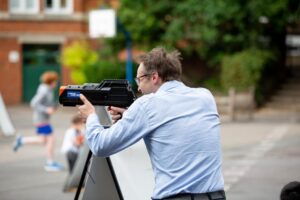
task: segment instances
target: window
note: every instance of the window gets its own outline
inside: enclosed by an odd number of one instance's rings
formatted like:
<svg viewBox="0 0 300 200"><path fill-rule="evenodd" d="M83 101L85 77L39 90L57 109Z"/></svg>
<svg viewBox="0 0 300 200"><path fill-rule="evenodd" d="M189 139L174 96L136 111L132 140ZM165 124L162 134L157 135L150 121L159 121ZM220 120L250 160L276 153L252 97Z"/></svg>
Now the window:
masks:
<svg viewBox="0 0 300 200"><path fill-rule="evenodd" d="M34 14L39 12L39 0L9 0L9 9L11 13L22 14Z"/></svg>
<svg viewBox="0 0 300 200"><path fill-rule="evenodd" d="M68 14L72 13L73 9L73 0L44 0L45 9L45 13L50 14Z"/></svg>

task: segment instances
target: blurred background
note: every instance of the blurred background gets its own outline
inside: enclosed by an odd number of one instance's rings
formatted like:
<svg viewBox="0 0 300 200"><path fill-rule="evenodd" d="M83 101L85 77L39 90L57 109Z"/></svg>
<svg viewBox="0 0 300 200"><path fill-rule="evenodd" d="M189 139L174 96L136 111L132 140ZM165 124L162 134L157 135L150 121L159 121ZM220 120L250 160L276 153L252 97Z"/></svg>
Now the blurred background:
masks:
<svg viewBox="0 0 300 200"><path fill-rule="evenodd" d="M187 85L207 87L217 95L229 95L229 89L233 88L237 91L246 91L253 87L256 106L260 107L272 100L279 104L280 95L272 98L285 85L289 91L296 85L295 77L299 74L300 54L300 15L299 0L289 0L273 1L269 0L255 1L198 1L194 0L182 1L156 1L97 0L2 0L0 6L0 53L0 90L6 104L11 105L29 102L38 85L40 74L50 69L58 72L61 77L61 84L81 84L85 82L99 82L104 79L115 78L128 78L133 84L132 79L135 75L138 63L134 62L137 55L148 51L157 46L163 46L171 50L176 48L181 51L183 59L183 75L182 79ZM116 32L108 37L90 37L89 16L90 11L109 9L115 10ZM131 72L126 65L129 56L133 61ZM108 25L100 22L96 26L104 28Z"/></svg>
<svg viewBox="0 0 300 200"><path fill-rule="evenodd" d="M215 97L223 125L224 173L232 178L232 163L249 159L247 152L258 147L267 135L271 135L272 147L267 148L255 157L254 161L245 165L240 175L234 174L234 181L227 177L227 190L232 199L275 199L283 185L294 178L300 180L296 168L300 166L300 151L295 144L299 141L300 83L300 0L253 0L249 1L229 0L163 0L159 1L149 0L138 1L124 0L0 0L0 95L15 128L28 134L32 134L31 114L28 105L40 82L39 77L44 71L55 70L60 76L60 85L81 84L88 82L99 82L104 79L128 79L136 90L136 86L132 79L136 76L137 56L158 46L163 46L170 50L177 49L182 53L183 83L193 87L205 87L211 90ZM265 186L272 182L271 176L265 179L243 179L246 172L278 144L280 140L284 141L276 152L277 157L265 165L272 165L279 177L268 187L273 195L263 198L251 196L244 189L257 182ZM9 154L9 163L18 165L18 158L10 152L10 144L14 138L0 135L1 152L0 184L7 189L0 190L0 199L16 199L12 188L19 182L7 174L11 169L5 159ZM77 111L62 107L54 119L54 126L62 133L69 124L61 122ZM99 23L91 20L91 11L113 11L113 24L108 24L111 18L99 19ZM234 185L244 180L245 187L234 189ZM92 34L93 27L101 29L97 36ZM113 33L106 36L106 29L113 27ZM263 177L267 170L258 172L257 177ZM31 158L36 162L41 159L39 155ZM285 167L279 159L288 159ZM65 174L61 174L59 180L63 184ZM288 169L290 174L279 173ZM71 195L57 199L69 199ZM283 139L288 133L293 135L287 138ZM29 200L34 198L27 193ZM288 162L290 157L295 162ZM15 180L10 185L8 180ZM29 149L26 155L31 154ZM34 174L28 167L29 172Z"/></svg>

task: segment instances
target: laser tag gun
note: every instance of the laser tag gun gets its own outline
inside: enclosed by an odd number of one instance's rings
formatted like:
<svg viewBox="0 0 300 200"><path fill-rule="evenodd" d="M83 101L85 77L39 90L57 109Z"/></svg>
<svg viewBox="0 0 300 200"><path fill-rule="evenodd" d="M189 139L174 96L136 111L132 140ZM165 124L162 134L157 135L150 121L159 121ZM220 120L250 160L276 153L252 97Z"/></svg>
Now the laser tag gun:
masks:
<svg viewBox="0 0 300 200"><path fill-rule="evenodd" d="M80 94L83 94L93 105L110 106L122 107L124 108L130 106L136 98L136 96L130 85L128 81L123 79L117 79L113 80L104 80L100 83L86 83L82 85L75 85L61 86L59 92L59 102L64 106L71 106L82 105L83 103L80 98Z"/></svg>

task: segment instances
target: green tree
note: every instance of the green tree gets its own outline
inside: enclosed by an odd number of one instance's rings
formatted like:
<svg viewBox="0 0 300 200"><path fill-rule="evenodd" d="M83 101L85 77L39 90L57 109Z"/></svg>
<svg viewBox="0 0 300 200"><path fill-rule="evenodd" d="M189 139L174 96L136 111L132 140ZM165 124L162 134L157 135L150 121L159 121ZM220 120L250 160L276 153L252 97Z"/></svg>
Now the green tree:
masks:
<svg viewBox="0 0 300 200"><path fill-rule="evenodd" d="M121 7L118 12L118 16L132 34L135 45L147 50L159 44L178 48L188 54L195 52L200 56L210 60L213 63L218 63L223 54L239 51L250 46L263 47L278 46L276 39L285 31L287 23L297 19L293 18L299 11L299 2L295 0L278 0L274 1L268 0L254 1L218 0L185 0L187 1L173 0L158 1L151 0L139 1L121 0ZM116 41L120 44L119 40L123 39L121 35Z"/></svg>
<svg viewBox="0 0 300 200"><path fill-rule="evenodd" d="M228 90L233 87L237 90L246 90L252 87L258 87L261 79L263 69L268 63L274 59L269 51L256 49L252 48L253 49L248 49L234 54L223 57L222 62L221 81L224 88Z"/></svg>
<svg viewBox="0 0 300 200"><path fill-rule="evenodd" d="M276 60L274 65L268 68L272 73L273 77L267 77L262 80L270 82L273 85L284 77L285 50L286 27L300 23L300 0L252 0L248 1L234 0L166 0L162 1L148 0L141 1L121 0L121 6L118 11L118 15L127 30L131 32L134 46L139 49L148 50L158 45L162 45L167 47L176 48L183 52L184 60L195 59L203 60L206 65L217 73L221 72L221 64L224 56L228 56L251 49L266 50L270 52ZM124 36L118 33L118 37L110 40L108 43L116 49L121 49L124 45ZM270 74L262 69L263 75ZM218 76L218 74L213 74L213 79ZM274 86L271 86L267 89L269 90ZM203 66L192 66L195 67L205 67Z"/></svg>

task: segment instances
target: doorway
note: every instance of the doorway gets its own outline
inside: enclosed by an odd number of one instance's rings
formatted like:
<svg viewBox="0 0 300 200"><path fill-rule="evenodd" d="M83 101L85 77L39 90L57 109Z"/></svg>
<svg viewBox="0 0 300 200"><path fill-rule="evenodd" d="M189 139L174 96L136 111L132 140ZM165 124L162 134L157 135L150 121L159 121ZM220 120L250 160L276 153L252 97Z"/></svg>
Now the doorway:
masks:
<svg viewBox="0 0 300 200"><path fill-rule="evenodd" d="M33 45L27 44L22 46L23 56L23 94L22 101L28 104L36 92L37 88L40 83L40 76L45 72L50 70L58 73L59 77L61 77L61 68L59 60L60 50L60 45L46 44L48 45ZM60 84L58 82L58 86L55 90L55 100L58 101L58 89Z"/></svg>

